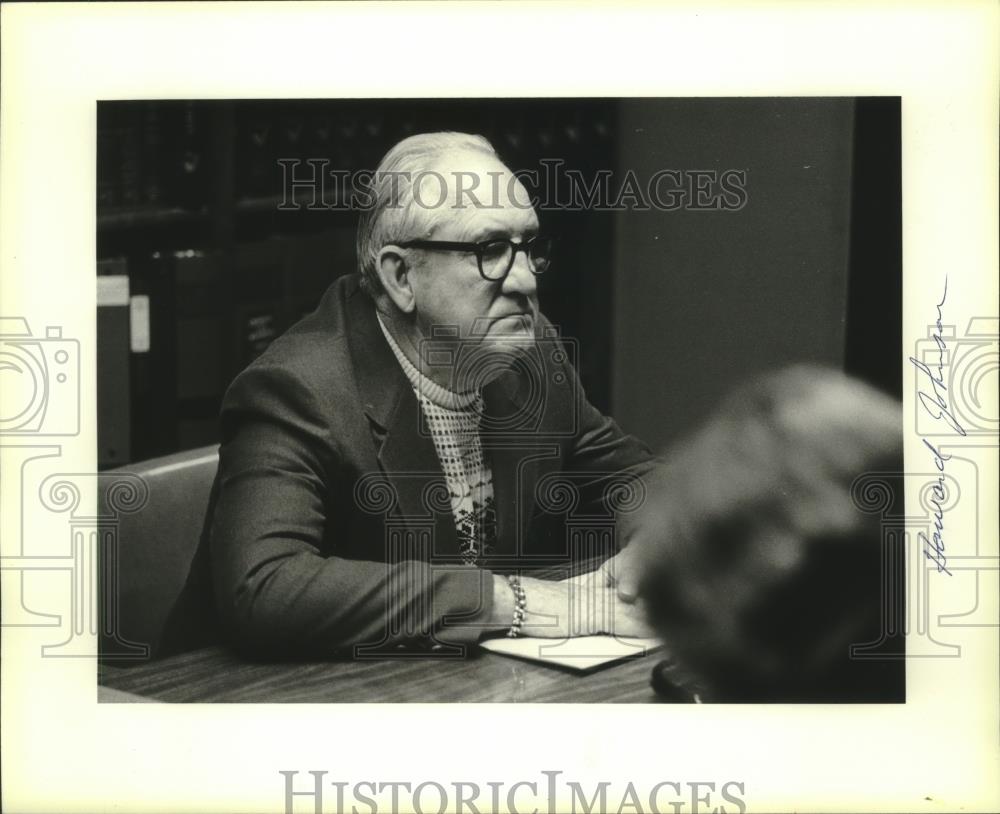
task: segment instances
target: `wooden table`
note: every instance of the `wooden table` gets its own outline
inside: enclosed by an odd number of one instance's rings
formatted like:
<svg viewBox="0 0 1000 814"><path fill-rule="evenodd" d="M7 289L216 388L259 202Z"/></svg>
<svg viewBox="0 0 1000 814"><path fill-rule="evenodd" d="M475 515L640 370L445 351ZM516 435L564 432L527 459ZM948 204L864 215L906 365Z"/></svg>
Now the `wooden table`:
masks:
<svg viewBox="0 0 1000 814"><path fill-rule="evenodd" d="M660 701L650 686L651 670L663 656L654 653L585 674L481 651L464 660L423 656L372 660L283 663L251 662L222 647L212 647L132 667L100 666L101 701L116 702L154 699L167 702L297 702L320 703L384 702L511 702L636 703Z"/></svg>

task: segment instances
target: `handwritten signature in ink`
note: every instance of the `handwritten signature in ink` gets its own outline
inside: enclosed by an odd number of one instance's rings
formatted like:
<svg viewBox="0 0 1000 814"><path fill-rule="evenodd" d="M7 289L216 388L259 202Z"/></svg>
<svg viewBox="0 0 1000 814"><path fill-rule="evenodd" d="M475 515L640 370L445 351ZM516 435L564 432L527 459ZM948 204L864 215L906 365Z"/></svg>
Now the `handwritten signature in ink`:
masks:
<svg viewBox="0 0 1000 814"><path fill-rule="evenodd" d="M948 288L946 276L944 290L937 308L935 331L931 334L937 349L937 363L933 367L913 357L909 359L916 369L925 376L931 387L930 393L923 389L918 391L918 401L932 419L943 421L960 436L966 436L966 431L954 415L949 400L949 391L944 379L945 357L948 348L943 336L943 308L946 301ZM947 566L944 541L943 504L946 498L945 475L945 464L952 456L943 453L926 439L921 440L931 452L939 474L932 486L931 499L934 529L930 539L922 532L917 535L922 543L925 556L935 564L938 572L952 575Z"/></svg>

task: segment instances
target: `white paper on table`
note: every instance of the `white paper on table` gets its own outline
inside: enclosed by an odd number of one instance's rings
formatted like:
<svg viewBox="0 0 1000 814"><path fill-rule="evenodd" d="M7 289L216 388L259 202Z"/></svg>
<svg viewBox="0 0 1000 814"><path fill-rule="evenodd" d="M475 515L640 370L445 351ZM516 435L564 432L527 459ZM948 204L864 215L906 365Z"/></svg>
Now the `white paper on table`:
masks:
<svg viewBox="0 0 1000 814"><path fill-rule="evenodd" d="M518 658L556 665L580 671L584 671L611 664L627 658L640 657L663 646L661 641L655 638L629 638L606 635L594 635L560 639L528 637L488 639L480 642L480 646L488 651Z"/></svg>

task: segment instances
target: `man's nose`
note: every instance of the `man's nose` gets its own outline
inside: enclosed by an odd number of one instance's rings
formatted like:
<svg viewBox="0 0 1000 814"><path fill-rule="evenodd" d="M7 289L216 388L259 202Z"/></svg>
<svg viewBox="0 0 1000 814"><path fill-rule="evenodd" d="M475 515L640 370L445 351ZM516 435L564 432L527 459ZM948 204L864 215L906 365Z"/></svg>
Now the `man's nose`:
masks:
<svg viewBox="0 0 1000 814"><path fill-rule="evenodd" d="M530 263L526 252L518 252L515 257L513 265L505 279L502 289L504 293L511 294L518 293L528 296L533 296L537 291L537 285L535 275L531 270Z"/></svg>

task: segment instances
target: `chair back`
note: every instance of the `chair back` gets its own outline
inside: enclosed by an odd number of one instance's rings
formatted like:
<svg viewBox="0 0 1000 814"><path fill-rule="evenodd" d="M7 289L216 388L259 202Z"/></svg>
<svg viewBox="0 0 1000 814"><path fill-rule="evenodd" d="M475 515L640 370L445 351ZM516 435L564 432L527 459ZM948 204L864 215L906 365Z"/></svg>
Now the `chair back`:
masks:
<svg viewBox="0 0 1000 814"><path fill-rule="evenodd" d="M218 446L209 446L129 465L102 473L99 498L101 507L107 505L109 493L124 479L133 483L137 475L146 485L146 501L134 511L115 517L111 550L101 568L101 601L105 623L101 627L101 653L103 659L117 665L127 666L127 656L136 652L136 645L146 645L152 658L158 654L167 621L184 588L201 535L212 486L218 466Z"/></svg>

